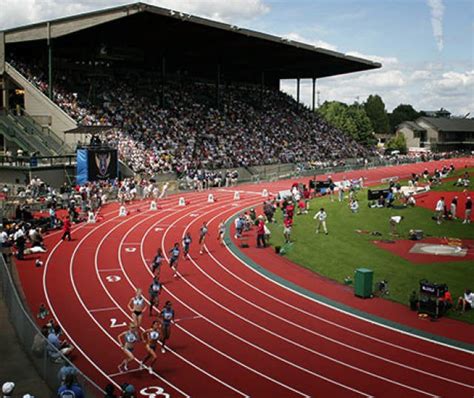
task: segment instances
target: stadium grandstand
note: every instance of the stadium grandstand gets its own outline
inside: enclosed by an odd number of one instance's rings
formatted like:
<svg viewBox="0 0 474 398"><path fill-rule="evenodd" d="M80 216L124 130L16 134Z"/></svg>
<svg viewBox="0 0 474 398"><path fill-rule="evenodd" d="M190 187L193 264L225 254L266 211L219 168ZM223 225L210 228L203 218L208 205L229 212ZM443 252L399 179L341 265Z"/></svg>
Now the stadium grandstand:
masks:
<svg viewBox="0 0 474 398"><path fill-rule="evenodd" d="M345 159L370 156L370 150L359 145L344 133L329 126L314 114L316 79L342 74L379 68L380 64L305 44L141 3L138 3L7 30L0 34L0 70L3 88L1 125L6 146L21 146L23 151L30 152L34 149L42 155L61 155L69 153L91 136L88 126L104 126L101 139L118 148L120 160L135 172L149 174L171 172L180 174L193 169L220 169L282 163ZM303 106L300 100L300 80L309 78L313 80L312 109ZM295 99L278 90L281 79L296 79L298 90ZM26 137L21 141L24 123L36 131L34 144Z"/></svg>
<svg viewBox="0 0 474 398"><path fill-rule="evenodd" d="M471 183L473 158L457 151L447 153L383 154L354 140L353 136L330 125L315 112L317 79L381 68L378 63L294 41L142 3L136 3L0 31L0 153L0 253L0 385L4 397L112 398L233 397L472 396L473 332L458 320L474 321L471 289L473 250ZM311 106L301 100L301 80L312 80ZM295 80L297 93L293 98L279 88L283 80Z"/></svg>

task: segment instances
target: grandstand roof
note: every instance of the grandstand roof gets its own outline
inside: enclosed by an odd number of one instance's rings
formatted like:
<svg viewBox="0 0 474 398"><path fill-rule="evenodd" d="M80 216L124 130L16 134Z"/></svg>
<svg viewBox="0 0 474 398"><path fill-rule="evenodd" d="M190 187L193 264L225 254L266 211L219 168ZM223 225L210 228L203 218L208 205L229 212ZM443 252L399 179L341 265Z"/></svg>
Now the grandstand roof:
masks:
<svg viewBox="0 0 474 398"><path fill-rule="evenodd" d="M247 81L260 81L261 76L260 72L264 72L266 80L301 78L318 78L372 69L380 68L382 64L306 44L175 11L141 3L126 5L5 30L4 39L7 50L19 47L45 47L37 45L40 40L53 39L55 55L81 54L85 58L93 55L104 58L141 62L161 68L162 57L166 57L166 70L171 73L181 71L204 77L214 77L218 63L225 77Z"/></svg>

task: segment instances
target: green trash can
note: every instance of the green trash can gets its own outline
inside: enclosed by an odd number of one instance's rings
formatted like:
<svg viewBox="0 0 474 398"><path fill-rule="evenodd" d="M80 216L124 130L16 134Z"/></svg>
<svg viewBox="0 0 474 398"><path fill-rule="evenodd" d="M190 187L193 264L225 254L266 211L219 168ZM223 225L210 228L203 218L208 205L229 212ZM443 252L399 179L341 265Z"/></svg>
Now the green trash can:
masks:
<svg viewBox="0 0 474 398"><path fill-rule="evenodd" d="M354 288L355 297L356 296L363 298L367 298L372 296L373 290L373 271L369 269L364 268L356 269L355 275Z"/></svg>

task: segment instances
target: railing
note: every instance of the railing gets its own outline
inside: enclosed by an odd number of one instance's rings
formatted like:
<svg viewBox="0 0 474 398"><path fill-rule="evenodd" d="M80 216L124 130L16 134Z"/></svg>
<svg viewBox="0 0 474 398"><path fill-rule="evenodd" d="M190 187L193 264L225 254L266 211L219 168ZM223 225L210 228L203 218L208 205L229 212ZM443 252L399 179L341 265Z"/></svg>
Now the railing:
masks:
<svg viewBox="0 0 474 398"><path fill-rule="evenodd" d="M76 164L76 157L75 153L70 155L50 156L14 156L0 155L0 166L25 167L31 168L45 166L72 166Z"/></svg>
<svg viewBox="0 0 474 398"><path fill-rule="evenodd" d="M74 366L57 350L48 343L47 338L45 338L27 310L12 276L12 264L5 261L4 256L0 255L0 292L8 311L9 319L15 330L18 339L24 351L27 355L40 376L46 383L53 393L59 388L60 382L58 375L60 368L65 365ZM104 392L96 384L78 370L76 374L78 382L82 388L87 398L103 396ZM15 374L10 377L14 379ZM21 383L20 379L17 384ZM4 358L1 360L8 360Z"/></svg>

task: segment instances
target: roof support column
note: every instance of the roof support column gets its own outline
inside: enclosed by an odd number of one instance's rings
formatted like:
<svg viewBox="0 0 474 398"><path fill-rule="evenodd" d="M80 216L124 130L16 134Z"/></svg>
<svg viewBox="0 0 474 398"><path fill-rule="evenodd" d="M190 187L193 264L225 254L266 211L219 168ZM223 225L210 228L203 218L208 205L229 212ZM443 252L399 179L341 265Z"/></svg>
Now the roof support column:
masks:
<svg viewBox="0 0 474 398"><path fill-rule="evenodd" d="M4 74L5 70L5 36L4 32L0 32L0 76Z"/></svg>
<svg viewBox="0 0 474 398"><path fill-rule="evenodd" d="M47 37L48 59L48 95L49 99L53 100L53 58L52 49L51 28L49 21L47 24Z"/></svg>
<svg viewBox="0 0 474 398"><path fill-rule="evenodd" d="M300 106L300 78L297 78L297 110L299 110Z"/></svg>
<svg viewBox="0 0 474 398"><path fill-rule="evenodd" d="M263 71L261 73L260 96L260 106L263 107L263 100L265 84L265 75Z"/></svg>
<svg viewBox="0 0 474 398"><path fill-rule="evenodd" d="M217 109L220 109L220 90L221 70L221 66L218 62L216 72L216 82L215 93L216 105Z"/></svg>
<svg viewBox="0 0 474 398"><path fill-rule="evenodd" d="M165 109L165 92L166 72L166 59L163 55L161 58L161 81L160 100L160 106Z"/></svg>
<svg viewBox="0 0 474 398"><path fill-rule="evenodd" d="M0 32L0 93L1 99L0 108L8 109L8 80L5 73L5 36L3 32Z"/></svg>
<svg viewBox="0 0 474 398"><path fill-rule="evenodd" d="M6 75L7 74L3 74L3 88L2 92L3 102L3 107L5 110L9 110L9 96L10 84L9 80Z"/></svg>
<svg viewBox="0 0 474 398"><path fill-rule="evenodd" d="M315 109L315 104L316 86L316 78L313 77L312 80L312 110L314 113Z"/></svg>

